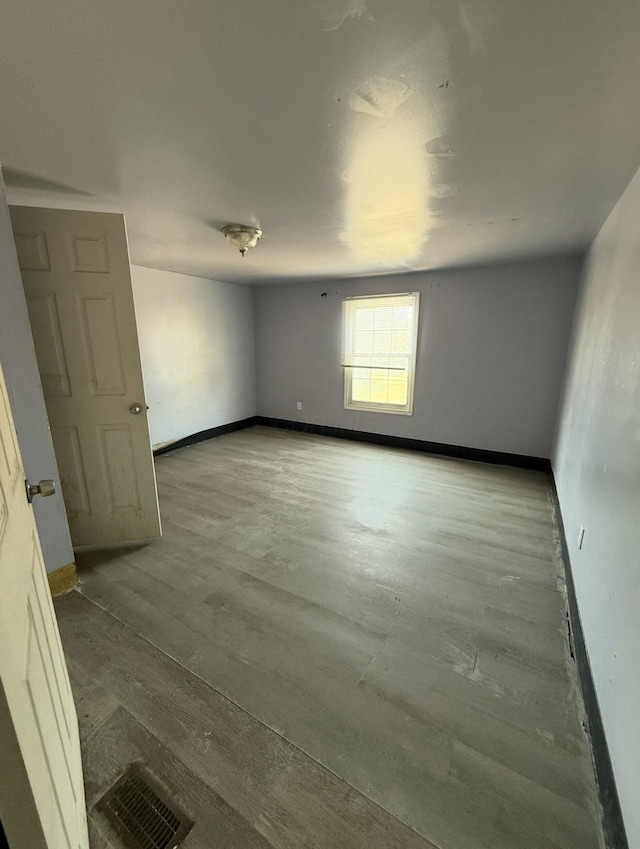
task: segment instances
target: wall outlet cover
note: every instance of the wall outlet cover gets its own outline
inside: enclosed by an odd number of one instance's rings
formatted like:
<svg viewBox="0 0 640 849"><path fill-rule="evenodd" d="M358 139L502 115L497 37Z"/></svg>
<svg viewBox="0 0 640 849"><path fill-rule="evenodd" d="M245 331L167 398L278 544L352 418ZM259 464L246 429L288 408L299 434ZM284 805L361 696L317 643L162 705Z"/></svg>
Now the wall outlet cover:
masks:
<svg viewBox="0 0 640 849"><path fill-rule="evenodd" d="M301 401L297 401L296 404L296 409L299 411L303 410L302 409L302 403Z"/></svg>

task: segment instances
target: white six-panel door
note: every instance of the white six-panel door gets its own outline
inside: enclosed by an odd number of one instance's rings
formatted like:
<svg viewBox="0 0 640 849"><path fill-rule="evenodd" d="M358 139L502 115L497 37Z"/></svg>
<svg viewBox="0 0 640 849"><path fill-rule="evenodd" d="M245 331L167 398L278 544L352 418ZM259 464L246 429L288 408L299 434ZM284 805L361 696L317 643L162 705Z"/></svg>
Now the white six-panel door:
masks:
<svg viewBox="0 0 640 849"><path fill-rule="evenodd" d="M77 546L153 538L160 535L160 518L143 383L124 217L116 214L12 206L10 210L17 251L73 544Z"/></svg>
<svg viewBox="0 0 640 849"><path fill-rule="evenodd" d="M11 849L88 849L87 826L77 717L31 506L26 498L24 473L3 375L0 368L0 753L0 815Z"/></svg>

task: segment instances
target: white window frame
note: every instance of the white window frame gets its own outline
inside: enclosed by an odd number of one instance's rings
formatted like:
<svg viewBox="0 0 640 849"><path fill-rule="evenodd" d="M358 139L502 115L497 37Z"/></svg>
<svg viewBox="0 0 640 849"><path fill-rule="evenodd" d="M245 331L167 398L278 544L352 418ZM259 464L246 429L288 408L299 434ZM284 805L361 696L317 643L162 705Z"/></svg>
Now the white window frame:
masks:
<svg viewBox="0 0 640 849"><path fill-rule="evenodd" d="M420 292L405 292L353 297L344 299L342 305L343 326L342 331L342 340L343 350L341 363L344 374L344 409L385 413L399 415L413 415L418 333L420 311L419 307L420 299ZM354 369L349 360L354 353L348 340L352 339L353 329L353 313L349 305L361 301L381 301L387 298L398 298L400 297L412 298L413 302L414 315L408 356L407 403L403 405L366 401L355 401L351 399L352 383L352 376Z"/></svg>

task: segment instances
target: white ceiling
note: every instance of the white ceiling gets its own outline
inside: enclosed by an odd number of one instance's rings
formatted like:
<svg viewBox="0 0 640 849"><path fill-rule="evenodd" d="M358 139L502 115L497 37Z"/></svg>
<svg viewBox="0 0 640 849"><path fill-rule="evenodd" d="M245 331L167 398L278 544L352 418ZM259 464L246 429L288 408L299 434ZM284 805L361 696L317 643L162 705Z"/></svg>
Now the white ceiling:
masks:
<svg viewBox="0 0 640 849"><path fill-rule="evenodd" d="M0 66L0 156L11 202L125 212L133 263L229 281L256 282L414 270L494 261L581 249L590 241L640 162L640 2L632 0L269 0L9 0L2 7ZM228 221L262 226L263 240L243 261L218 232Z"/></svg>

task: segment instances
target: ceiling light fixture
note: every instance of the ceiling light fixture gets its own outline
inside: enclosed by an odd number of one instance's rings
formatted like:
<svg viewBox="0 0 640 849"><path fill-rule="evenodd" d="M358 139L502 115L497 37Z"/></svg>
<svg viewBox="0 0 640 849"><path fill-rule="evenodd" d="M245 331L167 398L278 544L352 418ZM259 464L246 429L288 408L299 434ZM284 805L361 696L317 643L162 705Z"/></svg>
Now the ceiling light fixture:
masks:
<svg viewBox="0 0 640 849"><path fill-rule="evenodd" d="M262 235L262 230L255 227L237 224L230 224L223 227L222 232L228 242L240 252L244 256L249 249L255 247Z"/></svg>

